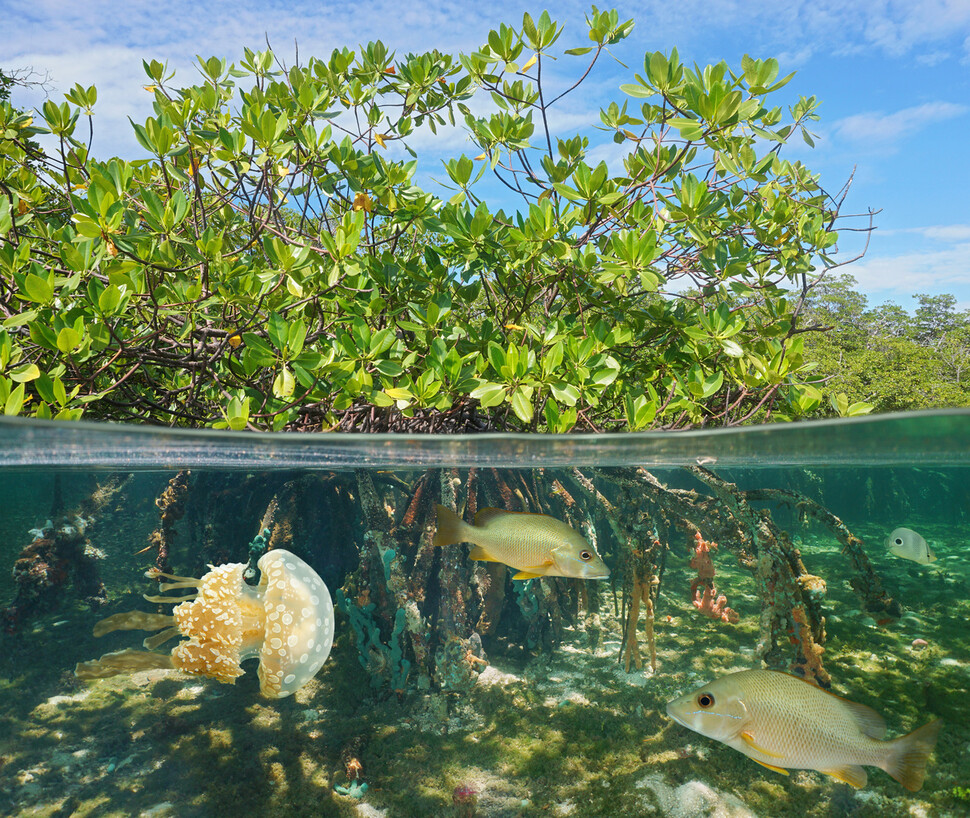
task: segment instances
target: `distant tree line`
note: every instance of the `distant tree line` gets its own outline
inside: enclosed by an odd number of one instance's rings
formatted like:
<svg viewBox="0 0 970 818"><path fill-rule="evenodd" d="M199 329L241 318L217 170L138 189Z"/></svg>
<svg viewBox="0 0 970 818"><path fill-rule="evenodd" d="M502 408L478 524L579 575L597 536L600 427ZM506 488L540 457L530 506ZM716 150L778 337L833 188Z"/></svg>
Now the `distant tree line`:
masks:
<svg viewBox="0 0 970 818"><path fill-rule="evenodd" d="M916 307L912 312L892 302L869 308L867 297L856 290L857 282L851 275L844 274L821 282L812 291L806 304L805 321L823 327L825 331L806 333L805 357L816 362L816 383L830 394L844 394L848 403L865 402L878 412L945 407L970 406L970 310L958 310L956 298L950 294L915 293ZM820 412L833 408L822 406Z"/></svg>

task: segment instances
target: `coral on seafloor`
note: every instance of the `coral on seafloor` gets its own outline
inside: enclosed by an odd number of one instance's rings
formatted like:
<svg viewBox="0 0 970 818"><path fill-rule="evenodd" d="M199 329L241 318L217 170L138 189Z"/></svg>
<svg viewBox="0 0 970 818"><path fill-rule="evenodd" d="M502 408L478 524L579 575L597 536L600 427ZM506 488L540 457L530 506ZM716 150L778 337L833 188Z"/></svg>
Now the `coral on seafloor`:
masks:
<svg viewBox="0 0 970 818"><path fill-rule="evenodd" d="M369 788L367 783L362 781L351 781L347 786L337 785L334 788L337 793L356 799L361 799L366 793Z"/></svg>
<svg viewBox="0 0 970 818"><path fill-rule="evenodd" d="M691 582L691 595L694 605L701 613L710 618L734 624L740 620L737 612L727 606L727 599L725 595L718 595L714 583L715 569L710 552L717 548L717 544L705 541L699 531L695 533L694 555L690 561L690 566L698 572L697 577Z"/></svg>
<svg viewBox="0 0 970 818"><path fill-rule="evenodd" d="M412 663L405 657L403 636L406 625L406 612L403 608L396 611L392 633L387 643L382 640L376 612L377 604L371 601L369 591L363 592L355 602L347 598L342 589L336 589L336 599L338 608L347 615L356 637L360 663L369 673L371 687L377 688L390 681L391 689L400 694L404 693Z"/></svg>
<svg viewBox="0 0 970 818"><path fill-rule="evenodd" d="M356 799L361 799L369 789L368 785L363 779L363 766L359 758L356 754L360 752L364 742L358 736L343 750L344 762L344 769L348 784L334 786L335 792Z"/></svg>
<svg viewBox="0 0 970 818"><path fill-rule="evenodd" d="M478 793L476 789L469 784L460 784L454 788L452 796L452 802L456 809L456 815L460 818L475 818L476 814L477 799Z"/></svg>

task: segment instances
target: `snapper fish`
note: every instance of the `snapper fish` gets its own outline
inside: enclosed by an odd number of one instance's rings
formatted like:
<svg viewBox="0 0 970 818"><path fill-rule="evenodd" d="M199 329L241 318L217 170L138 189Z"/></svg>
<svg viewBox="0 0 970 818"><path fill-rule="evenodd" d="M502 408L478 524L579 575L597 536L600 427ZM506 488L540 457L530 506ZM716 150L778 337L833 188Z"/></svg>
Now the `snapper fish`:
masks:
<svg viewBox="0 0 970 818"><path fill-rule="evenodd" d="M594 548L575 530L563 522L544 514L507 511L495 508L482 508L476 515L474 525L466 524L456 513L441 505L437 505L437 531L432 542L436 546L445 546L461 542L473 543L469 556L475 560L503 563L517 570L512 579L525 579L542 576L558 576L591 579L609 578L610 571Z"/></svg>
<svg viewBox="0 0 970 818"><path fill-rule="evenodd" d="M923 537L913 530L903 527L893 529L891 534L885 539L885 544L889 551L896 556L922 564L928 564L936 561L937 557Z"/></svg>
<svg viewBox="0 0 970 818"><path fill-rule="evenodd" d="M883 741L887 728L882 717L872 709L827 692L798 677L772 670L748 670L727 675L668 703L667 715L687 728L734 748L768 769L787 775L787 769L814 769L859 789L867 785L867 774L862 765L880 767L910 791L918 791L922 786L927 760L935 746L942 722L937 718L905 736Z"/></svg>

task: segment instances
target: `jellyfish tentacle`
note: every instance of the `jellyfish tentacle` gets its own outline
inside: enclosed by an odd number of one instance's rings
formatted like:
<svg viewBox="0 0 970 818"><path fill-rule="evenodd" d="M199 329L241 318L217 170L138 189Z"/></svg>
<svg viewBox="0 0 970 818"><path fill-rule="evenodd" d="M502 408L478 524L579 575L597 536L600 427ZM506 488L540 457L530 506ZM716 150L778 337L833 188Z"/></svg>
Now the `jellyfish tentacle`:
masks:
<svg viewBox="0 0 970 818"><path fill-rule="evenodd" d="M179 627L174 625L162 631L143 640L143 647L148 650L153 650L172 638L180 635Z"/></svg>
<svg viewBox="0 0 970 818"><path fill-rule="evenodd" d="M175 604L187 601L193 601L197 598L198 594L193 594L180 597L170 597L159 595L143 595L143 598L147 601L160 604Z"/></svg>
<svg viewBox="0 0 970 818"><path fill-rule="evenodd" d="M130 649L126 649L102 655L99 659L76 664L75 675L82 679L100 679L144 669L169 669L173 667L171 657L165 654Z"/></svg>
<svg viewBox="0 0 970 818"><path fill-rule="evenodd" d="M143 612L138 610L118 613L101 620L94 625L93 636L98 637L116 630L155 630L170 627L176 622L172 615Z"/></svg>
<svg viewBox="0 0 970 818"><path fill-rule="evenodd" d="M164 583L160 583L158 587L159 591L164 592L178 589L189 588L198 588L201 584L200 580Z"/></svg>
<svg viewBox="0 0 970 818"><path fill-rule="evenodd" d="M199 578L166 573L152 567L144 573L146 577L153 580L160 579L166 579L181 583L186 583L187 586L198 586L202 584L203 580Z"/></svg>

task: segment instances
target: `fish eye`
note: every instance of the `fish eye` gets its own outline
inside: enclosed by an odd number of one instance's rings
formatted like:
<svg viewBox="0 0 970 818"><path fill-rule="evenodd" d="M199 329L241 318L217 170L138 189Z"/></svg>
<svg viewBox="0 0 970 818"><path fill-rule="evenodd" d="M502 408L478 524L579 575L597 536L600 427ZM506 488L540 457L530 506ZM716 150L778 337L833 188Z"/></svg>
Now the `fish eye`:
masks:
<svg viewBox="0 0 970 818"><path fill-rule="evenodd" d="M592 559L592 555L590 551L583 550L580 554L580 558L584 561L588 561Z"/></svg>
<svg viewBox="0 0 970 818"><path fill-rule="evenodd" d="M698 694L697 701L698 705L703 709L707 709L711 707L716 703L713 695L706 692Z"/></svg>
<svg viewBox="0 0 970 818"><path fill-rule="evenodd" d="M894 541L895 544L897 545L901 545L904 543L903 542L902 538L897 537Z"/></svg>

